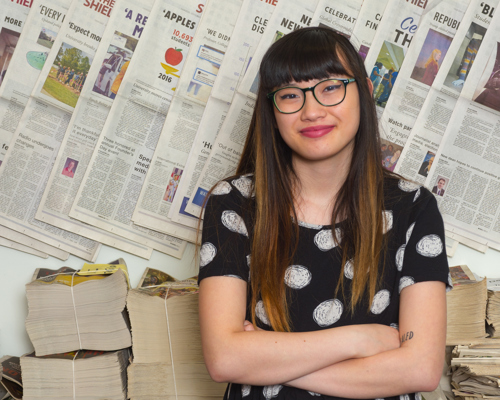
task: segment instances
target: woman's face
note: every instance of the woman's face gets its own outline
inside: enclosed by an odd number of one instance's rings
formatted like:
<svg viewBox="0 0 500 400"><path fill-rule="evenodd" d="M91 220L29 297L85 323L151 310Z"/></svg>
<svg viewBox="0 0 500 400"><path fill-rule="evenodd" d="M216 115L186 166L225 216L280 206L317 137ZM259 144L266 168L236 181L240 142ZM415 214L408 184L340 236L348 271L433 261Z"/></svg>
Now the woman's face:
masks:
<svg viewBox="0 0 500 400"><path fill-rule="evenodd" d="M439 61L441 57L441 52L435 52L434 57L435 61Z"/></svg>
<svg viewBox="0 0 500 400"><path fill-rule="evenodd" d="M294 164L298 162L305 163L313 163L326 161L341 162L336 165L349 165L354 145L354 140L359 127L360 119L360 107L357 83L353 82L347 85L345 98L342 103L329 107L324 106L317 102L311 91L306 92L305 104L301 110L292 114L282 114L273 106L277 125L282 138L293 152L292 156ZM306 82L291 82L285 86L296 86L302 88L312 87L323 79L314 79ZM348 76L331 76L331 78L351 78Z"/></svg>

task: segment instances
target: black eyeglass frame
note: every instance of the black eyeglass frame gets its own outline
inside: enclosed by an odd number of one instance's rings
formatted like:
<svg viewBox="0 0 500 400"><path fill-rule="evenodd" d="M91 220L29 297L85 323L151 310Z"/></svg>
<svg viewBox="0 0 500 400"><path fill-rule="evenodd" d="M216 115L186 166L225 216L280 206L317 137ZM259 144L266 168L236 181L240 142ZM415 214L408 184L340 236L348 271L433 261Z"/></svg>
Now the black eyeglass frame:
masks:
<svg viewBox="0 0 500 400"><path fill-rule="evenodd" d="M329 78L319 82L315 85L311 87L306 88L302 88L294 86L289 86L280 88L274 91L267 94L267 98L273 101L274 105L279 112L285 114L292 114L300 111L304 107L306 99L306 92L311 91L316 101L320 104L324 106L329 107L335 106L343 102L346 96L348 84L356 81L356 78ZM318 100L315 93L315 89L317 86L326 81L341 81L344 85L344 95L342 99L337 103L329 105L324 104ZM276 103L275 94L284 89L290 89L288 88L300 89L304 94L303 103L301 107L297 110L292 112L285 112L281 110Z"/></svg>

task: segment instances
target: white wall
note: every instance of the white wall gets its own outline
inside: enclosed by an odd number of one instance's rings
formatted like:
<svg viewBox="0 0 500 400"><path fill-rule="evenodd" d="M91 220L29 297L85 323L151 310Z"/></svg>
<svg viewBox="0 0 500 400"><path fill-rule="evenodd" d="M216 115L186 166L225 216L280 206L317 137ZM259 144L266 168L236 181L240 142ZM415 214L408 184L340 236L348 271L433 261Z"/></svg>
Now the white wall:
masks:
<svg viewBox="0 0 500 400"><path fill-rule="evenodd" d="M0 357L7 355L19 356L25 353L34 351L25 330L24 321L27 315L27 303L25 293L25 284L29 282L35 269L41 267L57 269L63 266L79 269L83 265L84 261L72 255L66 262L53 258L43 259L13 250L0 247ZM182 261L155 251L149 261L128 254L104 245L95 263L105 263L123 257L127 263L132 287L136 287L146 267L158 269L166 272L178 279L184 279L197 274L194 259L194 246L189 245ZM459 245L454 257L449 259L450 266L462 264L467 264L472 271L482 276L493 277L500 277L500 253L490 249L484 254L463 246Z"/></svg>

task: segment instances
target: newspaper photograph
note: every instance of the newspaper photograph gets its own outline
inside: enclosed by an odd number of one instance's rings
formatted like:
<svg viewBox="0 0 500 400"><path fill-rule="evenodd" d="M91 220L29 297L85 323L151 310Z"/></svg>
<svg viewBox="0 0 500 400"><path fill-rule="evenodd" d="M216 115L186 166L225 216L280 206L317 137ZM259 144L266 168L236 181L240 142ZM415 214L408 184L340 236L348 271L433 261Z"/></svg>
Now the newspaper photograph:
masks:
<svg viewBox="0 0 500 400"><path fill-rule="evenodd" d="M454 38L448 50L448 55L442 62L430 88L429 92L413 125L394 171L421 184L425 182L441 142L443 136L465 81L472 66L485 34L491 21L490 13L498 4L498 0L486 2L482 0L471 0ZM464 79L459 79L460 75Z"/></svg>
<svg viewBox="0 0 500 400"><path fill-rule="evenodd" d="M219 0L207 2L199 27L193 39L192 35L186 39L193 45L187 57L186 66L180 78L176 94L182 97L200 105L205 105L209 97L229 44L243 0Z"/></svg>
<svg viewBox="0 0 500 400"><path fill-rule="evenodd" d="M271 16L279 0L268 1L254 0L244 0L235 24L237 28L233 32L223 62L217 75L211 94L215 98L222 100L226 102L231 102L239 82L242 78L250 63ZM199 129L204 129L201 125Z"/></svg>
<svg viewBox="0 0 500 400"><path fill-rule="evenodd" d="M137 47L153 4L152 0L142 2L140 6L133 0L121 0L115 6L104 31L101 41L86 79L89 83L82 88L81 94L58 153L36 215L36 219L94 240L146 258L150 256L151 250L145 245L134 245L133 240L125 240L117 235L83 223L69 217L69 212L86 171L114 99Z"/></svg>
<svg viewBox="0 0 500 400"><path fill-rule="evenodd" d="M236 89L241 93L255 100L259 82L258 71L263 56L271 44L278 40L286 34L303 27L312 26L311 22L319 0L313 0L306 2L298 0L287 0L278 3L269 20L268 25L255 51L253 59L248 68L243 78Z"/></svg>
<svg viewBox="0 0 500 400"><path fill-rule="evenodd" d="M70 212L71 217L91 225L181 259L186 243L177 238L133 224L131 218L161 131L185 61L183 54L187 56L190 46L189 41L179 39L179 32L188 30L193 37L198 28L203 3L193 0L186 2L156 1L142 39L134 56L115 102L112 107L110 115L96 143L94 151ZM152 55L158 62L145 64L144 60L151 59ZM157 38L164 37L159 46ZM109 192L109 187L113 187L113 196ZM164 32L171 32L168 37Z"/></svg>
<svg viewBox="0 0 500 400"><path fill-rule="evenodd" d="M38 100L30 98L3 163L0 167L0 224L87 260L94 261L101 244L75 234L44 223L35 219L35 213L62 139L67 128L71 114Z"/></svg>
<svg viewBox="0 0 500 400"><path fill-rule="evenodd" d="M215 185L218 181L234 173L238 164L248 131L255 105L255 101L240 93L236 93L230 108L215 141L212 146L212 150L202 170L196 183L192 188L189 203L185 206L185 211L190 214L196 216L202 215L202 208L204 204L206 196L211 187Z"/></svg>
<svg viewBox="0 0 500 400"><path fill-rule="evenodd" d="M77 0L72 3L59 33L56 37L32 92L32 96L68 112L73 112L81 93L82 87L86 82L88 73L111 13L115 0L95 0L91 2L84 0Z"/></svg>
<svg viewBox="0 0 500 400"><path fill-rule="evenodd" d="M354 27L350 40L353 45L358 51L362 58L365 60L371 45L377 29L382 19L388 0L364 0Z"/></svg>
<svg viewBox="0 0 500 400"><path fill-rule="evenodd" d="M363 3L363 0L342 0L333 2L330 0L318 0L317 8L312 18L311 26L326 26L331 28L345 36L350 38L351 36Z"/></svg>
<svg viewBox="0 0 500 400"><path fill-rule="evenodd" d="M380 21L370 49L365 60L365 65L370 78L376 87L373 92L379 118L384 110L404 60L406 54L414 36L419 26L420 19L428 2L423 1L389 0L386 7L385 17ZM398 10L398 12L388 14L389 10Z"/></svg>
<svg viewBox="0 0 500 400"><path fill-rule="evenodd" d="M498 137L500 130L500 96L498 95L500 66L500 13L495 13L475 58L474 63L470 70L458 100L427 178L425 184L435 195L447 229L493 248L500 249L500 158L500 143Z"/></svg>
<svg viewBox="0 0 500 400"><path fill-rule="evenodd" d="M162 224L166 232L174 234L188 241L195 243L199 215L192 215L186 212L185 208L190 198L201 171L205 164L210 154L213 144L222 125L225 120L230 105L231 104L211 97L208 102L204 112L192 147L188 156L184 172L176 191L169 212L168 216L171 221L181 224L183 229L173 224ZM156 217L155 221L162 221ZM187 226L194 229L185 229Z"/></svg>
<svg viewBox="0 0 500 400"><path fill-rule="evenodd" d="M397 79L390 90L391 95L379 120L379 128L381 136L382 153L382 162L385 168L394 171L411 130L439 70L448 53L452 58L455 54L449 53L450 46L466 10L470 0L443 0L429 3L421 18L417 33L413 36L412 43L404 59L403 67L399 72ZM372 76L377 73L374 67L371 77L375 93L382 84L381 76L376 77Z"/></svg>

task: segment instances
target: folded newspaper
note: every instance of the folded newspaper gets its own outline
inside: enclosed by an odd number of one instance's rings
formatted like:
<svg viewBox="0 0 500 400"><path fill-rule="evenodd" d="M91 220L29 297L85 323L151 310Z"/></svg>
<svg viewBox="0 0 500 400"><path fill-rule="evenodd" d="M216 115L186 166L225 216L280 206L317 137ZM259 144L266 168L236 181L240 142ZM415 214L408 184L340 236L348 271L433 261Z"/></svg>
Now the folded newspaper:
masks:
<svg viewBox="0 0 500 400"><path fill-rule="evenodd" d="M64 399L83 400L105 399L110 400L123 400L127 398L126 388L127 382L126 371L129 361L130 353L128 348L113 352L81 351L38 357L31 353L21 357L21 364L23 375L24 394L23 399L28 400Z"/></svg>
<svg viewBox="0 0 500 400"><path fill-rule="evenodd" d="M82 349L108 351L123 349L131 346L131 339L125 305L128 288L127 278L122 269L117 269L112 275L100 275L80 276L71 268L64 267L56 271L39 270L34 280L26 285L29 312L26 321L26 330L33 344L37 356L62 353Z"/></svg>
<svg viewBox="0 0 500 400"><path fill-rule="evenodd" d="M138 288L130 291L127 300L132 329L134 359L128 370L128 390L130 399L139 399L168 398L178 398L196 400L222 398L226 385L213 382L206 369L202 355L200 331L198 319L198 287L194 279L171 282L171 276L149 268L145 273Z"/></svg>

